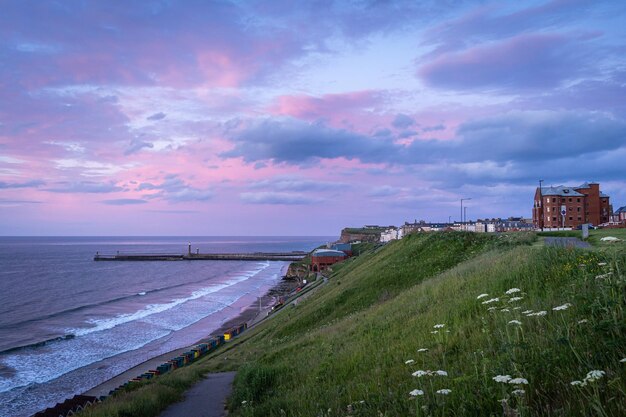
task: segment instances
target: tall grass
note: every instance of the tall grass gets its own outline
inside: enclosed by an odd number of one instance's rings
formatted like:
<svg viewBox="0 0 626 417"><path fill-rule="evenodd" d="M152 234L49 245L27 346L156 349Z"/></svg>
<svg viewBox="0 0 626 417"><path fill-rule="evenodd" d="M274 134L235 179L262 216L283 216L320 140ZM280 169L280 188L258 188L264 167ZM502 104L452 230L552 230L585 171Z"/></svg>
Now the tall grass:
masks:
<svg viewBox="0 0 626 417"><path fill-rule="evenodd" d="M252 339L243 346L239 360L246 363L247 374L275 368L281 377L271 382L273 395L260 398L246 398L246 383L238 378L231 405L234 415L275 416L405 415L458 416L520 415L547 416L626 415L625 364L619 361L626 356L624 311L626 288L623 270L626 260L623 255L604 260L601 254L563 249L533 249L524 247L479 256L430 279L422 281L381 303L373 303L369 308L324 321L303 333L291 322L300 320L295 311L285 323L276 322L273 337L264 336L265 347L248 356L245 351L262 340ZM572 381L582 380L591 370L602 370L605 376L583 386L570 385ZM423 395L410 396L414 389L423 391ZM447 376L436 375L433 371L445 371ZM490 294L480 299L475 298L482 293ZM411 376L419 370L423 376ZM519 292L505 293L519 287Z"/></svg>
<svg viewBox="0 0 626 417"><path fill-rule="evenodd" d="M228 406L233 416L573 416L626 416L626 347L626 253L622 251L584 251L561 248L530 247L533 236L485 236L461 233L413 235L345 263L317 292L234 341L224 352L190 367L196 373L219 370L239 369Z"/></svg>

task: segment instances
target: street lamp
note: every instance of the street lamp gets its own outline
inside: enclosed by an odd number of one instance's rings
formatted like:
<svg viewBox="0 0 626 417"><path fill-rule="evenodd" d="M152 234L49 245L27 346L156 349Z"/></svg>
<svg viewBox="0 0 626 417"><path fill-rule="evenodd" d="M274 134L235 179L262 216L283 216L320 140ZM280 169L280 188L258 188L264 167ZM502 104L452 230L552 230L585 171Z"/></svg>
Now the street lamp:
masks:
<svg viewBox="0 0 626 417"><path fill-rule="evenodd" d="M463 208L463 201L467 201L473 199L471 198L462 198L461 201L461 218L462 226L464 222L464 218L463 213L464 213Z"/></svg>

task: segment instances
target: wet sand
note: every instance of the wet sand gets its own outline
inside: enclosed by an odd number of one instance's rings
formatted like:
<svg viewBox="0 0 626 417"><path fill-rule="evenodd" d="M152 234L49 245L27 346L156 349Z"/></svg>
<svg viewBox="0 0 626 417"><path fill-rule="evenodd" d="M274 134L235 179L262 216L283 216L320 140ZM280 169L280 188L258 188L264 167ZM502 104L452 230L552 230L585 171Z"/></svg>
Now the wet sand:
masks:
<svg viewBox="0 0 626 417"><path fill-rule="evenodd" d="M208 334L206 338L199 341L195 344L201 343L215 335L223 334L227 330L242 323L248 323L248 327L251 327L266 317L273 306L278 302L281 297L285 297L297 288L298 284L297 280L287 280L281 279L262 296L260 306L258 300L250 304L248 299L243 306L237 302L231 306L234 308L239 308L241 312L239 315L223 323L222 326ZM190 345L155 357L119 374L87 391L83 394L98 397L108 395L110 391L116 388L135 377L150 370L156 369L157 366L189 350Z"/></svg>

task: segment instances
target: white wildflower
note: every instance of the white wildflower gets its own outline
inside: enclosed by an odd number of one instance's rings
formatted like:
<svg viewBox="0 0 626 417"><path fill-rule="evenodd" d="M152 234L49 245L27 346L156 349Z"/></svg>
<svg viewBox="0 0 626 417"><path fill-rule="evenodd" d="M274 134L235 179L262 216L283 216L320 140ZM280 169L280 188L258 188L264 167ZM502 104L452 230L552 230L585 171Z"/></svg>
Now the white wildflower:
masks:
<svg viewBox="0 0 626 417"><path fill-rule="evenodd" d="M508 324L521 325L522 325L522 322L518 320L512 320L508 322Z"/></svg>
<svg viewBox="0 0 626 417"><path fill-rule="evenodd" d="M506 291L507 296L508 295L520 292L522 291L518 288L512 288Z"/></svg>
<svg viewBox="0 0 626 417"><path fill-rule="evenodd" d="M517 389L513 391L512 392L511 394L515 396L523 396L525 394L525 390L521 389Z"/></svg>
<svg viewBox="0 0 626 417"><path fill-rule="evenodd" d="M430 375L431 372L430 371L418 370L416 372L412 373L412 376L417 377L427 376Z"/></svg>
<svg viewBox="0 0 626 417"><path fill-rule="evenodd" d="M405 364L410 364L414 363L414 360L412 359L405 361Z"/></svg>
<svg viewBox="0 0 626 417"><path fill-rule="evenodd" d="M513 297L509 299L509 303L518 301L523 299L523 297Z"/></svg>
<svg viewBox="0 0 626 417"><path fill-rule="evenodd" d="M593 382L601 378L605 375L605 372L601 370L593 370L589 372L585 378L585 381Z"/></svg>
<svg viewBox="0 0 626 417"><path fill-rule="evenodd" d="M513 310L519 310L522 308L518 306L516 307L514 307Z"/></svg>
<svg viewBox="0 0 626 417"><path fill-rule="evenodd" d="M490 307L486 310L491 311L497 310L497 307Z"/></svg>
<svg viewBox="0 0 626 417"><path fill-rule="evenodd" d="M609 273L602 274L595 277L595 279L600 279L598 280L605 279L606 279L610 277L611 273L612 272L607 272Z"/></svg>
<svg viewBox="0 0 626 417"><path fill-rule="evenodd" d="M452 391L449 389L441 389L436 391L437 394L446 395L450 394Z"/></svg>
<svg viewBox="0 0 626 417"><path fill-rule="evenodd" d="M417 350L418 353L425 352L429 351L428 350L427 348L421 348Z"/></svg>
<svg viewBox="0 0 626 417"><path fill-rule="evenodd" d="M507 382L510 384L519 385L524 384L528 384L528 382L525 378L521 378L514 378Z"/></svg>
<svg viewBox="0 0 626 417"><path fill-rule="evenodd" d="M565 304L555 307L551 310L558 311L566 310L573 305L569 303L565 303Z"/></svg>
<svg viewBox="0 0 626 417"><path fill-rule="evenodd" d="M527 316L531 316L542 317L546 315L547 315L547 311L538 311L540 312L531 313L527 314Z"/></svg>
<svg viewBox="0 0 626 417"><path fill-rule="evenodd" d="M623 358L618 362L622 363L626 363L626 357L624 358Z"/></svg>
<svg viewBox="0 0 626 417"><path fill-rule="evenodd" d="M495 297L497 298L493 298L482 302L482 304L489 304L494 302L498 302L499 300L499 298Z"/></svg>
<svg viewBox="0 0 626 417"><path fill-rule="evenodd" d="M576 323L580 324L583 324L588 322L588 320L586 319L581 319L583 320L580 320Z"/></svg>
<svg viewBox="0 0 626 417"><path fill-rule="evenodd" d="M440 332L437 330L432 331L430 333L432 334L436 334Z"/></svg>
<svg viewBox="0 0 626 417"><path fill-rule="evenodd" d="M488 296L488 294L484 293L476 297L478 299L480 299Z"/></svg>
<svg viewBox="0 0 626 417"><path fill-rule="evenodd" d="M577 380L576 380L569 383L573 386L586 386L586 382Z"/></svg>
<svg viewBox="0 0 626 417"><path fill-rule="evenodd" d="M245 400L243 401L242 401L241 405L242 403L242 405L247 403L247 401Z"/></svg>
<svg viewBox="0 0 626 417"><path fill-rule="evenodd" d="M521 313L526 315L529 314L533 312L533 310L526 310Z"/></svg>
<svg viewBox="0 0 626 417"><path fill-rule="evenodd" d="M499 311L504 312L509 312L511 311L507 308L503 308Z"/></svg>
<svg viewBox="0 0 626 417"><path fill-rule="evenodd" d="M408 393L410 394L410 395L415 397L416 396L420 396L424 395L424 393L423 391L418 389L415 389Z"/></svg>
<svg viewBox="0 0 626 417"><path fill-rule="evenodd" d="M445 327L445 324L437 324L433 326L433 328L438 329Z"/></svg>
<svg viewBox="0 0 626 417"><path fill-rule="evenodd" d="M498 375L492 378L495 382L506 383L511 380L511 376L509 375Z"/></svg>
<svg viewBox="0 0 626 417"><path fill-rule="evenodd" d="M439 370L435 371L435 373L437 376L448 376L448 373L446 371L442 370Z"/></svg>
<svg viewBox="0 0 626 417"><path fill-rule="evenodd" d="M605 266L608 264L605 262L600 262L599 261L598 266Z"/></svg>

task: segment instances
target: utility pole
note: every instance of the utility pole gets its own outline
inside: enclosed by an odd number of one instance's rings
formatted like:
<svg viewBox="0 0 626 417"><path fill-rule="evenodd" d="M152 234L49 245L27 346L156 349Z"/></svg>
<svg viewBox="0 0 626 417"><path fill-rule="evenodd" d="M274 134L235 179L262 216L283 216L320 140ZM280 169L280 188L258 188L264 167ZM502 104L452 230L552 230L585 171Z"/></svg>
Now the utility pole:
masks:
<svg viewBox="0 0 626 417"><path fill-rule="evenodd" d="M465 207L463 207L463 223L466 223L467 221L467 206ZM467 224L465 227L465 230L467 230Z"/></svg>
<svg viewBox="0 0 626 417"><path fill-rule="evenodd" d="M537 207L537 211L539 219L537 219L537 224L541 229L542 233L543 231L543 192L541 188L541 184L544 180L539 180L539 207Z"/></svg>
<svg viewBox="0 0 626 417"><path fill-rule="evenodd" d="M461 198L461 219L462 227L463 229L464 218L463 213L464 215L463 205L463 201L467 201L472 199L470 198Z"/></svg>

